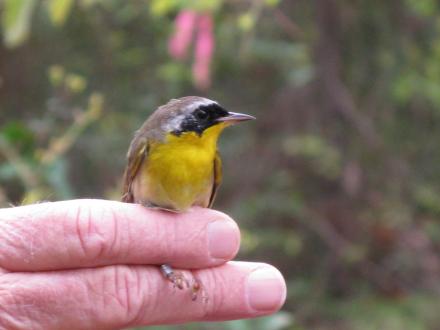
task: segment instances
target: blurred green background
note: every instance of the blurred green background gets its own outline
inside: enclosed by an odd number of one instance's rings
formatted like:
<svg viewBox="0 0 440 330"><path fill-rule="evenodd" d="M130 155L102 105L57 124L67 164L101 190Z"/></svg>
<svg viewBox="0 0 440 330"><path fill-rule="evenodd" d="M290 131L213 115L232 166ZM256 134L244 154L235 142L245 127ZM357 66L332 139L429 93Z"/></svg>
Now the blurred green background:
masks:
<svg viewBox="0 0 440 330"><path fill-rule="evenodd" d="M134 132L155 108L172 98L188 95L201 95L217 100L229 110L256 115L257 121L226 131L219 143L226 173L214 207L231 215L241 225L243 240L239 258L271 263L280 269L288 281L288 298L283 311L271 317L253 320L168 327L160 329L223 329L227 330L294 329L361 329L440 329L440 170L440 6L436 0L149 0L4 0L0 1L2 41L0 48L0 207L32 202L86 197L119 199L126 151ZM179 60L169 54L169 41L176 35L175 18L185 10L213 20L213 31L206 34L215 47L212 53L205 54L205 83L200 83L192 67L197 61L194 39L185 58Z"/></svg>

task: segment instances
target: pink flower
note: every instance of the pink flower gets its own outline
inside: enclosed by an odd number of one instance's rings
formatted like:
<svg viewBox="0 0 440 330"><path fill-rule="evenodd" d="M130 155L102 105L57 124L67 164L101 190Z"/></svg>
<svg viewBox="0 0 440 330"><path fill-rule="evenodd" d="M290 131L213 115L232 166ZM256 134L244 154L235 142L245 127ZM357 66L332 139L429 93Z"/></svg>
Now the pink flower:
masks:
<svg viewBox="0 0 440 330"><path fill-rule="evenodd" d="M200 89L208 89L211 83L210 74L210 68L214 50L214 40L212 16L208 13L200 14L190 10L182 10L177 16L175 20L175 30L169 41L168 49L171 56L177 60L182 60L186 57L192 38L195 26L197 30L195 45L194 62L192 68L193 81L195 86Z"/></svg>
<svg viewBox="0 0 440 330"><path fill-rule="evenodd" d="M175 28L173 36L170 38L168 47L170 55L174 58L180 60L184 59L186 57L188 48L191 42L194 26L196 21L197 15L194 11L188 10L182 10L178 15L175 20Z"/></svg>
<svg viewBox="0 0 440 330"><path fill-rule="evenodd" d="M212 18L210 14L204 14L199 17L198 26L198 31L195 48L195 55L193 67L193 77L196 87L203 89L207 89L210 85L210 66L213 55L214 49L214 44L213 27Z"/></svg>

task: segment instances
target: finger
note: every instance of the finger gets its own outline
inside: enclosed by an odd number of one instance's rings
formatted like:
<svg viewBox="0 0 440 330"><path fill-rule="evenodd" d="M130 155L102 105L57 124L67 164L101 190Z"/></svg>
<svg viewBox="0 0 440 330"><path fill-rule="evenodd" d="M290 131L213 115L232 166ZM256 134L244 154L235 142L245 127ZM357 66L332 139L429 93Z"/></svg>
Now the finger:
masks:
<svg viewBox="0 0 440 330"><path fill-rule="evenodd" d="M226 215L217 211L201 208L195 208L184 214L179 214L148 209L140 205L100 200L77 200L61 202L46 203L0 210L0 240L1 244L0 267L12 271L31 271L54 270L120 264L160 264L167 263L177 267L188 268L202 268L215 266L233 258L238 251L240 239L239 230L235 222Z"/></svg>
<svg viewBox="0 0 440 330"><path fill-rule="evenodd" d="M201 282L207 298L192 301L188 290L178 290L162 278L156 267L144 266L113 266L83 270L37 273L10 273L0 277L0 291L9 295L0 295L0 307L3 311L0 324L7 328L28 329L30 324L37 324L43 329L115 329L146 325L169 324L196 321L219 321L268 315L278 310L284 302L286 294L285 282L281 274L274 267L264 264L236 262L231 262L218 267L197 271L197 276Z"/></svg>

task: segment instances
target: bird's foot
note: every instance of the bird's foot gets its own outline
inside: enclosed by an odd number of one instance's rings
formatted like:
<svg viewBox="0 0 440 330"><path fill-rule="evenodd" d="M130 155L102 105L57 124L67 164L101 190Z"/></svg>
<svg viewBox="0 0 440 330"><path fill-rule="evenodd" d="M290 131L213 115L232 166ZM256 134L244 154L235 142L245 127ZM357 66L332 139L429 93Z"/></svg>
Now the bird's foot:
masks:
<svg viewBox="0 0 440 330"><path fill-rule="evenodd" d="M178 272L174 271L172 267L166 264L162 265L161 266L161 270L164 276L176 287L181 290L185 288L189 288L189 283L182 272Z"/></svg>
<svg viewBox="0 0 440 330"><path fill-rule="evenodd" d="M192 279L191 282L185 277L184 273L179 271L175 271L170 265L165 264L160 266L161 270L163 274L173 285L176 289L176 287L181 290L185 289L189 289L192 301L196 301L200 295L203 302L208 302L208 297L201 282L196 276L192 275Z"/></svg>
<svg viewBox="0 0 440 330"><path fill-rule="evenodd" d="M193 279L191 287L190 286L191 292L191 297L192 301L196 301L198 298L200 294L201 296L202 301L206 303L208 301L208 297L206 291L205 291L201 281L197 278L194 276L193 275Z"/></svg>
<svg viewBox="0 0 440 330"><path fill-rule="evenodd" d="M184 288L189 288L189 283L182 272L175 272L169 279L173 284L174 286L181 290L186 289Z"/></svg>

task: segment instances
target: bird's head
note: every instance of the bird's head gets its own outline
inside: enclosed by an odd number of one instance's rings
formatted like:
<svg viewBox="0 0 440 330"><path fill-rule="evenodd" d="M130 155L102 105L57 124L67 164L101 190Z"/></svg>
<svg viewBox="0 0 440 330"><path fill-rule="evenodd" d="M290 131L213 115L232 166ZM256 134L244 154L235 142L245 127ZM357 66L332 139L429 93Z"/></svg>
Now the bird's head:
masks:
<svg viewBox="0 0 440 330"><path fill-rule="evenodd" d="M172 100L158 109L153 116L156 116L160 123L160 126L163 132L179 136L184 133L194 133L201 137L205 131L214 126L222 129L225 127L244 121L255 119L255 117L245 114L230 112L224 109L221 105L214 101L206 98L195 96L190 96Z"/></svg>

